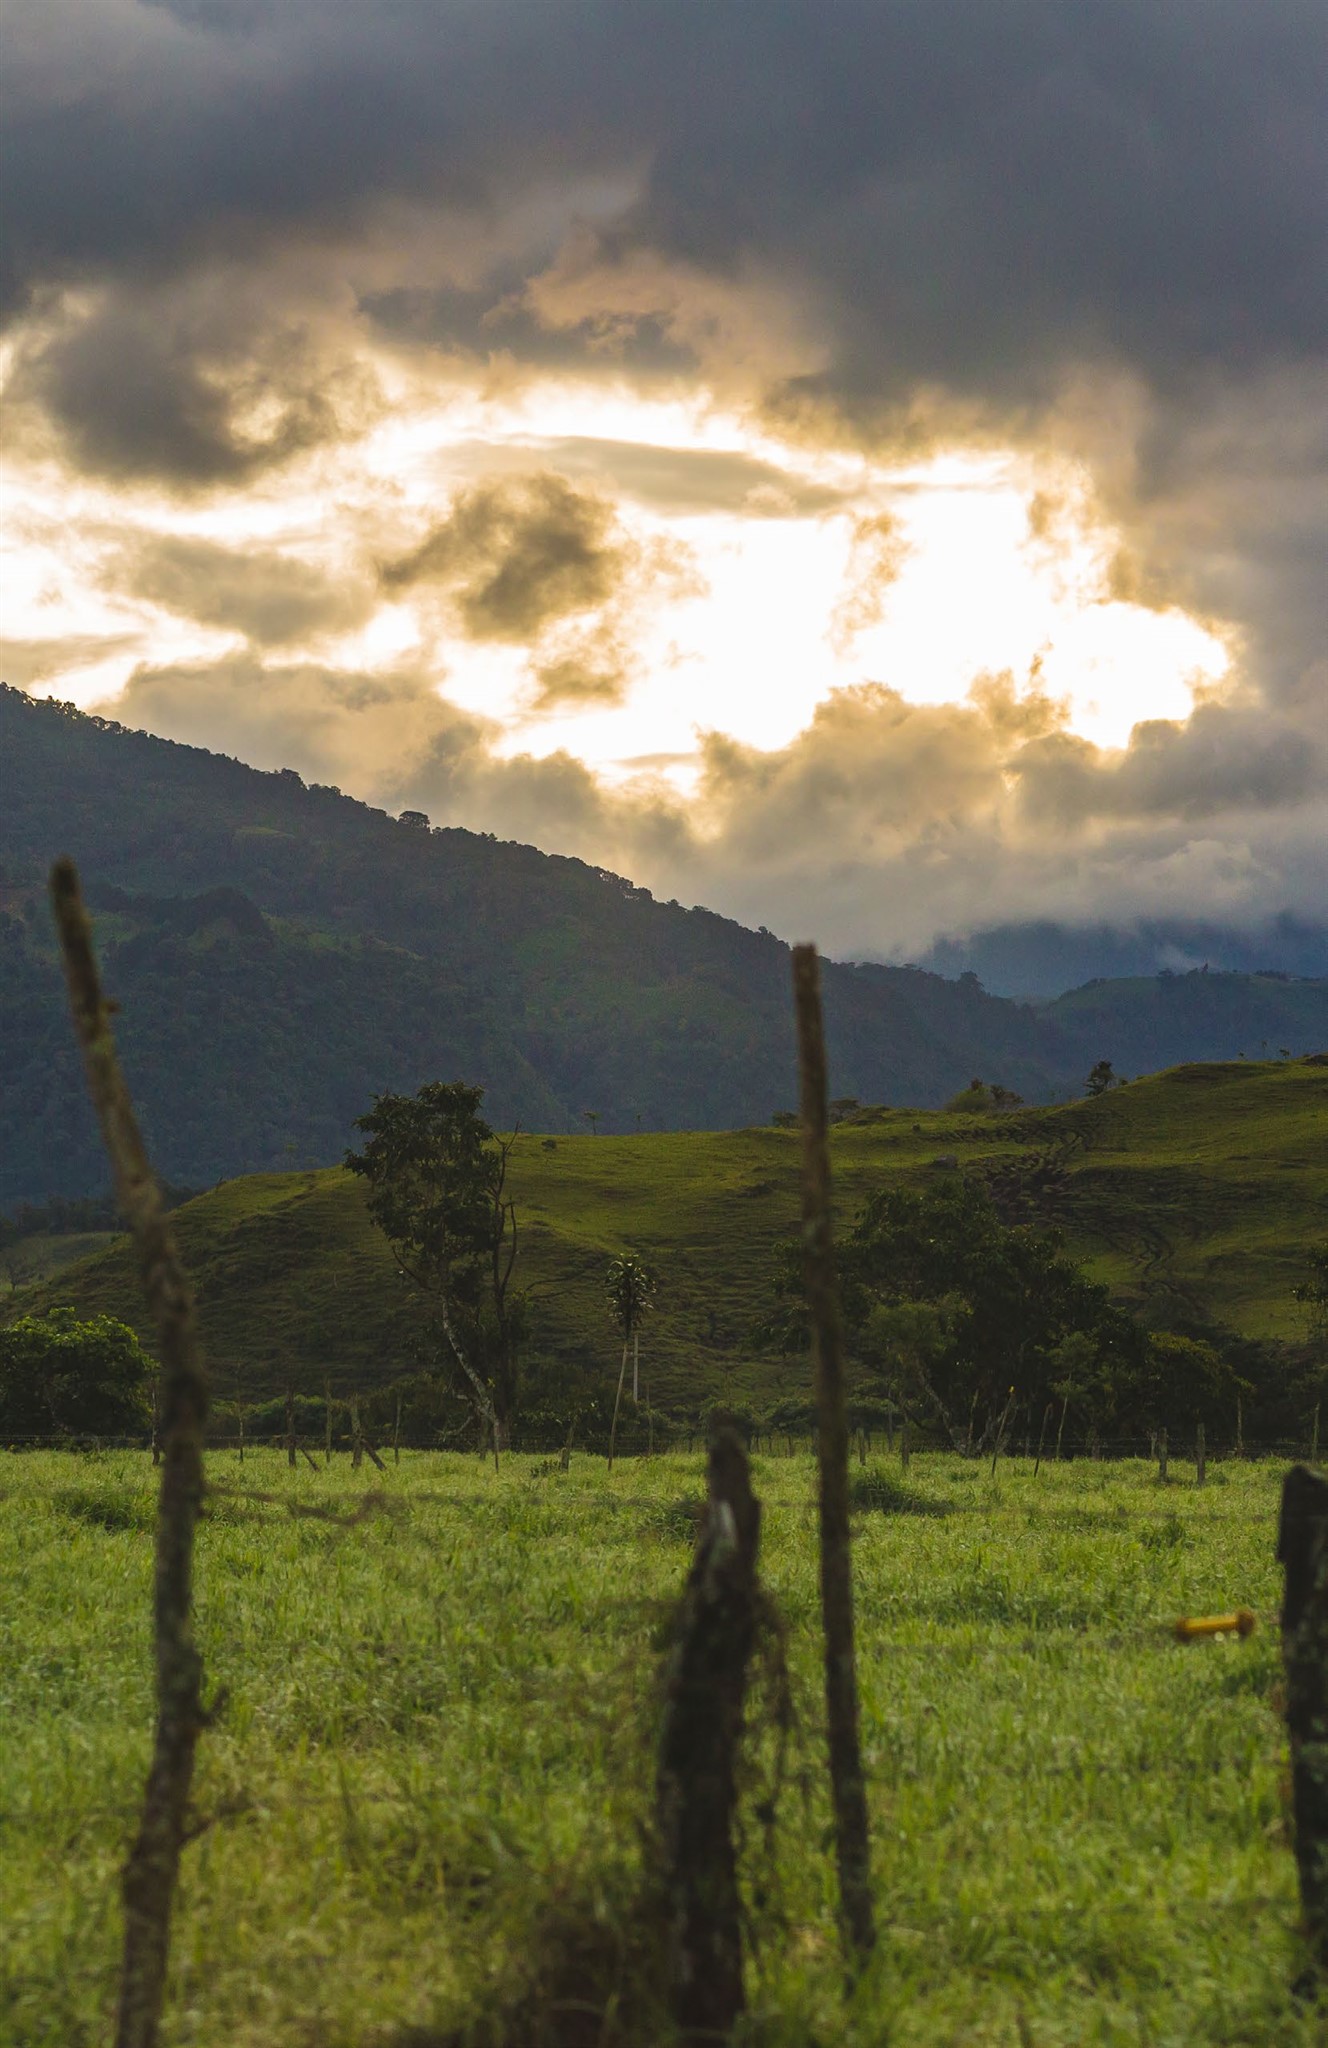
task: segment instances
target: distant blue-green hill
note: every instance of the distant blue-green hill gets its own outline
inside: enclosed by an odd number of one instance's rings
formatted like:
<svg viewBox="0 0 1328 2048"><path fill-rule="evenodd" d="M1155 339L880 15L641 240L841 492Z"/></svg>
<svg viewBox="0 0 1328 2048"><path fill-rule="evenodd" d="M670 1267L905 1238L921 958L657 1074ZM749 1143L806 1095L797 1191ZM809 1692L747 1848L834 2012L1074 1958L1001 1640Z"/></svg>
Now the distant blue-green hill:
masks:
<svg viewBox="0 0 1328 2048"><path fill-rule="evenodd" d="M336 1161L374 1092L459 1076L484 1084L493 1120L552 1132L585 1129L588 1111L601 1131L732 1128L768 1122L794 1095L787 946L703 909L661 903L617 875L490 836L399 821L333 790L117 726L0 686L0 1207L99 1190L106 1178L65 1011L43 894L50 861L62 852L77 858L93 908L125 1061L159 1169L174 1182L197 1186L236 1173ZM1202 971L1101 982L1036 1006L990 995L971 972L955 980L908 966L828 965L826 999L834 1093L864 1102L936 1107L980 1076L1037 1103L1076 1095L1098 1059L1129 1075L1178 1062L1307 1053L1328 1044L1328 980Z"/></svg>
<svg viewBox="0 0 1328 2048"><path fill-rule="evenodd" d="M1328 977L1328 926L1287 912L1244 929L1194 918L1141 919L1125 930L1103 923L1069 926L1049 920L997 925L962 939L940 938L919 961L922 966L950 977L972 970L992 992L1020 997L1051 998L1090 979L1153 978L1161 972L1183 973L1193 969L1230 973L1281 974L1304 978Z"/></svg>

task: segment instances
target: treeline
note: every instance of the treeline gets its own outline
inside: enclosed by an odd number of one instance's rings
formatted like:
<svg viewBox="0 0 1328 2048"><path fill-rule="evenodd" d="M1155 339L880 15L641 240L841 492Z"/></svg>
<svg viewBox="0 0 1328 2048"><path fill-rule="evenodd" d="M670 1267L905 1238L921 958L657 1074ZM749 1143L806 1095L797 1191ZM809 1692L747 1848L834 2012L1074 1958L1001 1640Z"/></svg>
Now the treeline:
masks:
<svg viewBox="0 0 1328 2048"><path fill-rule="evenodd" d="M59 1236L119 1231L125 1227L117 1200L110 1194L98 1197L68 1198L56 1197L43 1204L22 1203L8 1213L0 1213L0 1250L35 1236ZM163 1183L161 1187L163 1205L168 1211L178 1207L198 1193L198 1189Z"/></svg>

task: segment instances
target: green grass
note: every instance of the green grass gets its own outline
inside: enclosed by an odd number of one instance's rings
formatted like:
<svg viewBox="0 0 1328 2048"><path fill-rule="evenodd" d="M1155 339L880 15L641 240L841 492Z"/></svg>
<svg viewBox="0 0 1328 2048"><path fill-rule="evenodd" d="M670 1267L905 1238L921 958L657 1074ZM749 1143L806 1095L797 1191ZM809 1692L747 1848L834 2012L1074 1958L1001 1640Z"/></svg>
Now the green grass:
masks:
<svg viewBox="0 0 1328 2048"><path fill-rule="evenodd" d="M1328 1234L1328 1065L1297 1062L1182 1067L1087 1102L999 1117L911 1111L874 1113L834 1130L834 1167L840 1211L849 1218L882 1180L925 1181L937 1156L955 1156L965 1172L999 1176L1027 1219L1064 1230L1070 1251L1129 1300L1157 1293L1255 1336L1295 1337L1301 1328L1291 1293L1310 1243ZM609 1375L616 1371L615 1338L603 1303L602 1272L613 1254L631 1249L659 1268L661 1287L642 1350L655 1401L682 1409L713 1398L758 1408L785 1388L795 1368L757 1353L750 1332L768 1307L775 1247L798 1227L798 1135L768 1127L735 1132L522 1138L512 1160L512 1184L523 1228L521 1275L536 1300L535 1356L569 1354ZM259 1176L228 1182L175 1213L182 1249L198 1288L209 1357L220 1394L277 1395L292 1371L298 1387L318 1392L325 1372L343 1393L390 1379L411 1364L411 1310L353 1177L334 1170ZM128 1249L122 1243L23 1296L26 1304L62 1301L122 1316L150 1339Z"/></svg>
<svg viewBox="0 0 1328 2048"><path fill-rule="evenodd" d="M797 1721L768 1867L750 1802L743 1870L753 1902L752 2039L771 2044L1009 2044L1009 2048L1310 2044L1324 2035L1286 1990L1299 1965L1293 1861L1284 1837L1273 1548L1279 1472L1267 1464L1218 1465L1201 1492L1186 1472L1164 1490L1142 1464L982 1468L937 1454L856 1469L855 1574L880 1953L852 2003L841 2001L822 1754L812 1465L807 1458L757 1457L765 1580L785 1619ZM562 1949L629 1957L641 1949L639 1820L646 1811L661 1616L686 1574L700 1457L618 1465L577 1457L569 1474L514 1456L500 1473L458 1454L408 1454L386 1474L301 1470L255 1453L214 1455L198 1560L198 1622L210 1683L228 1698L201 1745L196 1807L206 1827L184 1854L165 2048L417 2048L457 2037L529 2045ZM116 1879L145 1765L151 1703L146 1639L154 1478L144 1454L12 1456L0 1470L0 1914L0 2038L26 2048L87 2048L108 2038L119 1937ZM1260 1611L1253 1638L1177 1646L1167 1629L1174 1616L1238 1604ZM480 2024L532 1992L536 2003L502 2035ZM758 1708L757 1775L770 1761L769 1717ZM658 2022L639 2020L635 2040L664 2044Z"/></svg>
<svg viewBox="0 0 1328 2048"><path fill-rule="evenodd" d="M24 1288L41 1283L70 1265L90 1258L117 1243L117 1232L86 1231L62 1234L41 1233L20 1239L0 1253L0 1278L7 1282L12 1300L4 1299L4 1311L20 1312L20 1302L28 1299L23 1293Z"/></svg>

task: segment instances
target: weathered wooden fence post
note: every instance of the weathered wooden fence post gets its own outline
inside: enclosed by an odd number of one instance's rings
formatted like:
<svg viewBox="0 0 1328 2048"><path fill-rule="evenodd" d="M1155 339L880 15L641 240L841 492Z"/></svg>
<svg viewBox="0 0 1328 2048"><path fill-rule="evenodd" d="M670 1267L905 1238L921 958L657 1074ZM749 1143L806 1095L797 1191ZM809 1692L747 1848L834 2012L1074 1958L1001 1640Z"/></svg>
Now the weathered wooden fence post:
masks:
<svg viewBox="0 0 1328 2048"><path fill-rule="evenodd" d="M1200 1422L1197 1426L1196 1437L1196 1484L1202 1488L1206 1482L1206 1445L1204 1424Z"/></svg>
<svg viewBox="0 0 1328 2048"><path fill-rule="evenodd" d="M1063 1397L1061 1414L1056 1437L1054 1457L1054 1462L1060 1462L1062 1455L1062 1444L1068 1409L1068 1394Z"/></svg>
<svg viewBox="0 0 1328 2048"><path fill-rule="evenodd" d="M1036 1479L1040 1466L1048 1421L1053 1410L1053 1403L1049 1403L1045 1406L1039 1437L1033 1475Z"/></svg>
<svg viewBox="0 0 1328 2048"><path fill-rule="evenodd" d="M1009 1417L1014 1400L1014 1389L1011 1388L1004 1408L999 1419L994 1441L991 1468L991 1478L995 1478L998 1458L1004 1446Z"/></svg>
<svg viewBox="0 0 1328 2048"><path fill-rule="evenodd" d="M1164 1429L1159 1432L1158 1443L1158 1481L1164 1483L1168 1482L1168 1432Z"/></svg>
<svg viewBox="0 0 1328 2048"><path fill-rule="evenodd" d="M82 1048L89 1088L111 1164L119 1204L133 1238L144 1292L157 1328L161 1364L162 1466L155 1548L153 1610L157 1721L140 1823L123 1872L125 1928L115 2034L116 2048L156 2048L165 1988L171 1921L198 1735L208 1719L202 1704L202 1661L192 1634L192 1575L194 1534L203 1491L203 1435L209 1391L200 1356L194 1298L179 1258L117 1058L76 868L63 859L51 871L51 893L74 1024Z"/></svg>
<svg viewBox="0 0 1328 2048"><path fill-rule="evenodd" d="M671 1999L675 2021L688 2041L726 2041L744 2006L740 1902L733 1837L737 1754L742 1732L747 1667L755 1640L760 1507L751 1490L747 1458L737 1431L718 1423L709 1450L707 1506L684 1596L668 1674L656 1778L656 1816L670 1951Z"/></svg>
<svg viewBox="0 0 1328 2048"><path fill-rule="evenodd" d="M288 1386L285 1397L286 1443L288 1466L293 1470L297 1465L297 1454L295 1428L294 1399L293 1389Z"/></svg>
<svg viewBox="0 0 1328 2048"><path fill-rule="evenodd" d="M1318 1972L1328 1971L1328 1477L1300 1463L1287 1473L1282 1492L1277 1555L1286 1575L1280 1626L1286 1675L1286 1714L1291 1754L1294 1833L1304 1928Z"/></svg>
<svg viewBox="0 0 1328 2048"><path fill-rule="evenodd" d="M333 1429L332 1398L330 1388L330 1379L325 1377L325 1464L330 1467L332 1456Z"/></svg>
<svg viewBox="0 0 1328 2048"><path fill-rule="evenodd" d="M803 1170L803 1233L805 1282L813 1337L817 1397L820 1516L820 1571L829 1756L839 1881L841 1923L851 1969L861 1965L875 1942L867 1805L859 1739L848 1491L848 1453L838 1288L834 1257L828 1137L828 1085L817 954L812 944L791 949L799 1056Z"/></svg>
<svg viewBox="0 0 1328 2048"><path fill-rule="evenodd" d="M352 1396L350 1406L352 1437L352 1469L360 1469L363 1461L363 1438L360 1419L358 1396Z"/></svg>

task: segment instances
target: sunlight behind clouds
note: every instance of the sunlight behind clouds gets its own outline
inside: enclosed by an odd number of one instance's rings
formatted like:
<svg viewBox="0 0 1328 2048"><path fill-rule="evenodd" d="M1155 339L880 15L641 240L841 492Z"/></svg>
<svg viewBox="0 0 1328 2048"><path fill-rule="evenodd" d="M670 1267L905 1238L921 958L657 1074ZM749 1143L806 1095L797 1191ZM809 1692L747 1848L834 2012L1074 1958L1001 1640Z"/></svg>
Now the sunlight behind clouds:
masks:
<svg viewBox="0 0 1328 2048"><path fill-rule="evenodd" d="M371 672L408 662L459 707L494 722L496 756L569 754L616 786L639 775L691 790L702 735L713 731L763 751L787 746L834 690L873 679L920 705L963 701L977 676L1000 673L1066 701L1071 730L1106 747L1123 746L1136 720L1187 716L1195 681L1211 686L1227 670L1227 649L1207 626L1175 610L1153 611L1110 594L1115 536L1097 522L1082 478L1025 454L949 449L905 468L780 441L713 404L554 380L507 394L463 387L442 404L401 386L398 409L334 451L321 450L255 486L181 505L158 492L73 483L45 459L14 471L5 574L7 640L50 653L27 661L33 685L84 703L112 701L136 666L202 661L264 636L244 618L271 616L273 578L299 584L301 611L286 594L281 652ZM547 624L553 637L484 642L442 588L384 583L460 505L503 504L508 522L533 489L551 518L575 517L600 536L606 567ZM203 578L210 549L238 588L228 613L200 582L191 601L184 569L132 578L130 542L144 553L193 546ZM587 659L611 640L619 678L552 696L537 680L550 659ZM630 567L658 559L672 565L659 591ZM266 579L267 609L242 602L244 577ZM546 550L570 545L565 531L539 537Z"/></svg>

